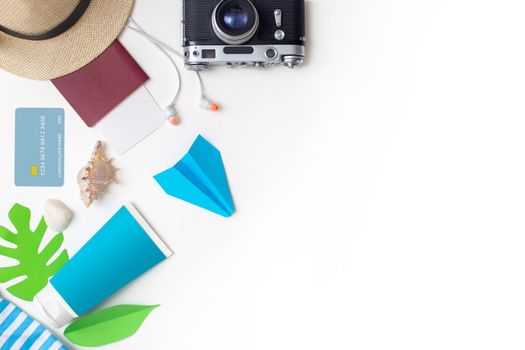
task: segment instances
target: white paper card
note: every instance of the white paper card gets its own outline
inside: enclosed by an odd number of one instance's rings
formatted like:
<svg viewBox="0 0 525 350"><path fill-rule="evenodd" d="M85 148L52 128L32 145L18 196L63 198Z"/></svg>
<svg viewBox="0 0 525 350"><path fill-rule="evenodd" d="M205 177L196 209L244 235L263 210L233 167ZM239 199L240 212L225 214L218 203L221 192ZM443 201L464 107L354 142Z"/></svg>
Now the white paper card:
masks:
<svg viewBox="0 0 525 350"><path fill-rule="evenodd" d="M147 89L143 85L127 98L96 124L95 129L101 133L106 142L113 151L120 155L124 154L164 124L165 120L164 114Z"/></svg>

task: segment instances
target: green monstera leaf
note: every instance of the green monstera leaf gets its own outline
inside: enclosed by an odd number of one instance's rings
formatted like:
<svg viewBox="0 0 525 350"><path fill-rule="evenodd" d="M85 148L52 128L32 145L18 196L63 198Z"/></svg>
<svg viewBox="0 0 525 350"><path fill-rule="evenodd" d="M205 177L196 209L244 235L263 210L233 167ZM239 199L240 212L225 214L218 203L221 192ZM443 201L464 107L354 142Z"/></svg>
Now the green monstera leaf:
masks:
<svg viewBox="0 0 525 350"><path fill-rule="evenodd" d="M46 286L50 277L57 273L69 260L67 251L63 250L53 262L49 263L49 260L58 252L62 245L64 238L62 233L59 233L39 252L42 241L47 230L47 225L43 217L41 219L36 229L33 232L30 227L31 213L29 209L19 204L15 204L10 210L8 215L11 222L17 231L13 232L0 225L0 238L10 243L15 247L11 247L4 245L0 245L0 255L17 260L18 264L0 268L0 283L5 283L21 276L25 276L25 278L6 289L13 295L21 299L28 301L32 301L38 292Z"/></svg>

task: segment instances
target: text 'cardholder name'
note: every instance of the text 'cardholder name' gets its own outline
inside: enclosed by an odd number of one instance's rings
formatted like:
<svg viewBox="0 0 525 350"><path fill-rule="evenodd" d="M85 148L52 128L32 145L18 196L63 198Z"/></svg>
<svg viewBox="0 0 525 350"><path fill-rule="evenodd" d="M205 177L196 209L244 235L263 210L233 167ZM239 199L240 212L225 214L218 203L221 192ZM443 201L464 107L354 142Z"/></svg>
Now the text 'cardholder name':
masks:
<svg viewBox="0 0 525 350"><path fill-rule="evenodd" d="M15 185L23 187L59 187L64 185L64 110L57 108L17 108L15 116Z"/></svg>

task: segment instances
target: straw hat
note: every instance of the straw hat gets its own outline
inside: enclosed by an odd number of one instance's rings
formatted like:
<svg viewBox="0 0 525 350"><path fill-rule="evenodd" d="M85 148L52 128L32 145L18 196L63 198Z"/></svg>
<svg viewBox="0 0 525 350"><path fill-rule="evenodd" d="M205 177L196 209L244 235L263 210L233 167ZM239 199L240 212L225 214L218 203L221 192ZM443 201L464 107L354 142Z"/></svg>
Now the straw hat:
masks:
<svg viewBox="0 0 525 350"><path fill-rule="evenodd" d="M126 24L132 9L134 0L0 0L0 68L12 73L26 78L40 80L48 80L63 76L82 68L101 54L118 36Z"/></svg>

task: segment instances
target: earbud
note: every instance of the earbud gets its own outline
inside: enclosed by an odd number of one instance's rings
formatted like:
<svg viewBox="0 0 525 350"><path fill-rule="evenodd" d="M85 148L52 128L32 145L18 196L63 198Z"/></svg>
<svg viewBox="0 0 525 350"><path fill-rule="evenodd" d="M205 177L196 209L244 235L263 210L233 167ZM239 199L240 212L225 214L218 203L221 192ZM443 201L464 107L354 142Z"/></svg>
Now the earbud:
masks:
<svg viewBox="0 0 525 350"><path fill-rule="evenodd" d="M217 103L215 103L206 97L204 96L200 99L199 103L199 107L207 110L214 111L218 111L220 107Z"/></svg>
<svg viewBox="0 0 525 350"><path fill-rule="evenodd" d="M181 120L174 106L175 105L170 105L164 108L164 112L167 118L167 119L171 125L176 126L180 124Z"/></svg>
<svg viewBox="0 0 525 350"><path fill-rule="evenodd" d="M175 126L180 124L181 120L174 106L176 100L179 94L181 77L177 65L168 52L168 50L174 54L182 58L185 56L176 50L165 44L149 34L131 17L130 21L133 25L128 24L128 28L133 30L145 37L156 46L159 50L165 54L172 64L177 75L179 83L174 97L171 104L163 109L170 124L175 125ZM219 104L212 102L205 94L205 89L199 71L196 71L201 93L201 97L199 101L199 107L211 111L218 111L220 107Z"/></svg>

